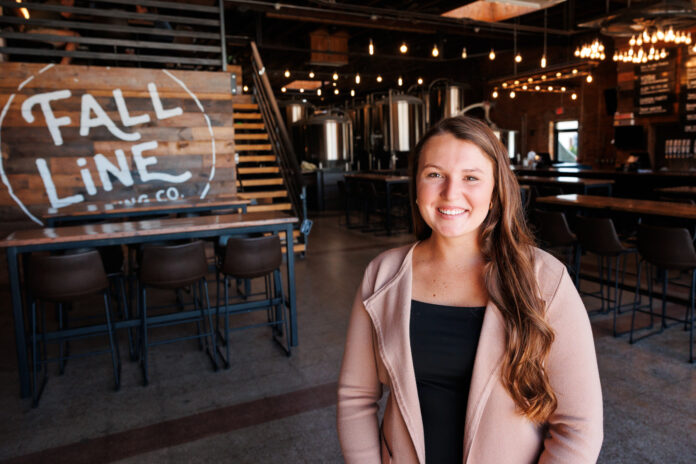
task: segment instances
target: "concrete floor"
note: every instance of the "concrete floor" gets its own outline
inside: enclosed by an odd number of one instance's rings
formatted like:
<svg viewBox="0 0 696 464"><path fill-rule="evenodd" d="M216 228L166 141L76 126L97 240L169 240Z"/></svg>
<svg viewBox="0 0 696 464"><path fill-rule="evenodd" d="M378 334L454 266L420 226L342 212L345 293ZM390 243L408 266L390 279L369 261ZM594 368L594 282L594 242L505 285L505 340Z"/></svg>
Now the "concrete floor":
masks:
<svg viewBox="0 0 696 464"><path fill-rule="evenodd" d="M269 329L262 328L234 333L231 369L214 372L204 354L190 341L151 348L150 386L142 387L138 365L127 360L125 335L121 334L121 351L124 359L122 387L117 393L112 390L111 364L107 354L69 362L65 375L58 377L56 366L51 366L49 380L38 409L32 409L29 400L19 398L11 315L6 302L0 315L0 345L4 354L0 360L0 461L12 462L123 462L206 462L263 463L267 462L312 463L342 462L335 426L335 384L339 370L350 307L364 267L379 251L410 242L410 236L381 237L340 227L340 216L317 217L305 259L296 261L299 344L289 359L271 340ZM696 463L696 366L688 364L688 334L678 326L629 346L626 337L612 338L610 315L592 317L604 397L605 437L599 463ZM1 276L0 301L8 301L6 276ZM156 332L183 332L192 329L181 326ZM596 307L596 301L587 296L586 305ZM679 315L683 310L675 307L670 309ZM630 316L622 315L622 327ZM266 317L262 313L244 318Z"/></svg>

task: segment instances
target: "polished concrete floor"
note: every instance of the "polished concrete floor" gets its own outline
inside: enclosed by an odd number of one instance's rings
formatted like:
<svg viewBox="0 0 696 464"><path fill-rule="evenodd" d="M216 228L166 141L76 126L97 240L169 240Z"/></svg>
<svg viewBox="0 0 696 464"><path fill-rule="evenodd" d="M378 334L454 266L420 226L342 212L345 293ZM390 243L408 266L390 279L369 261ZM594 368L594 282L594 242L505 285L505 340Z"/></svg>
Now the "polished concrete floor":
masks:
<svg viewBox="0 0 696 464"><path fill-rule="evenodd" d="M150 349L150 385L143 388L138 364L127 361L125 333L119 336L123 361L122 387L114 393L109 355L72 360L61 377L54 364L39 407L32 410L29 400L19 398L11 314L9 309L6 276L1 275L0 347L0 462L108 462L139 463L143 462L320 463L342 462L335 426L335 390L351 303L365 265L382 250L410 242L408 234L385 237L344 228L336 215L317 218L305 259L296 261L299 344L289 358L272 342L268 328L235 332L231 344L232 360L230 369L214 372L205 354L191 340ZM605 438L600 458L601 463L696 463L696 365L687 364L689 334L677 326L630 346L626 337L613 338L610 315L599 315L592 318L604 396ZM155 337L195 330L191 327L181 326L153 331ZM620 316L620 328L625 328L630 315ZM586 296L587 307L596 307L597 301ZM680 314L683 309L670 306L671 313ZM246 321L266 315L242 316ZM583 282L583 288L591 289L593 284ZM104 343L97 339L84 344ZM75 342L74 352L83 346Z"/></svg>

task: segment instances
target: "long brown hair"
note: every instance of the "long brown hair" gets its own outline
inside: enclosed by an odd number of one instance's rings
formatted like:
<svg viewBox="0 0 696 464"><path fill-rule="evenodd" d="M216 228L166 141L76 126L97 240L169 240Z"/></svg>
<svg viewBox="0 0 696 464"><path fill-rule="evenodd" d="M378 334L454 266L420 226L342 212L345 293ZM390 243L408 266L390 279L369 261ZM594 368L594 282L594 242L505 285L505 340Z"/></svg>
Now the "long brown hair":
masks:
<svg viewBox="0 0 696 464"><path fill-rule="evenodd" d="M410 160L410 198L416 236L421 240L429 237L432 231L422 218L416 204L416 183L420 154L429 139L437 135L451 134L458 139L474 143L492 161L495 183L492 199L492 206L480 229L480 243L485 262L484 271L485 283L489 296L502 313L506 331L506 346L501 376L501 380L521 412L531 420L540 423L545 422L556 408L557 401L549 381L544 365L554 338L553 330L545 320L545 302L541 299L534 269L534 240L524 220L518 182L509 167L507 151L495 135L482 121L464 116L441 120L427 132L417 145Z"/></svg>

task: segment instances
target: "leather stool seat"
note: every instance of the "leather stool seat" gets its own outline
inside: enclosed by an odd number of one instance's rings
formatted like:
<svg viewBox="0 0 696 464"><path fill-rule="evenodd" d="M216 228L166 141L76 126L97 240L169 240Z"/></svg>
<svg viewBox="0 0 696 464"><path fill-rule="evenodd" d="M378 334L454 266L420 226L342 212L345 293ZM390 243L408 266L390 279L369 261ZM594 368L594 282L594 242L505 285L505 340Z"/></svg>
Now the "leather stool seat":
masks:
<svg viewBox="0 0 696 464"><path fill-rule="evenodd" d="M204 242L198 241L172 245L152 245L143 247L139 273L139 311L141 319L141 332L140 355L144 386L149 383L148 362L149 346L195 338L198 339L200 348L206 350L212 362L213 368L217 369L215 338L210 310L207 282L205 277L207 272L207 261L205 253ZM175 314L166 321L159 324L153 324L148 318L147 287L171 290L177 290L190 287L193 305L198 314L188 317L185 312L181 318ZM149 342L149 329L159 325L170 325L178 323L193 323L197 324L197 334L153 342ZM183 293L177 292L181 298ZM180 310L184 306L182 301Z"/></svg>
<svg viewBox="0 0 696 464"><path fill-rule="evenodd" d="M285 304L280 269L282 262L282 253L280 240L277 235L252 238L242 238L232 237L227 241L222 262L218 265L217 333L219 333L219 322L221 315L224 319L224 343L226 347L225 365L228 369L230 365L230 334L229 319L230 315L260 310L267 310L267 322L236 328L234 330L268 325L273 327L273 338L290 356L289 323L288 311L283 311ZM243 303L239 306L229 304L229 291L230 279L252 279L264 276L264 288L263 299L250 299L253 295L246 295ZM286 342L284 346L280 339L283 334L283 327L286 335ZM224 306L220 302L220 293L224 294ZM220 284L222 280L223 292L220 291Z"/></svg>
<svg viewBox="0 0 696 464"><path fill-rule="evenodd" d="M32 255L29 260L27 274L31 312L32 371L33 375L32 390L33 407L37 406L47 378L47 363L51 360L47 359L46 341L45 302L56 303L59 323L57 338L61 342L59 361L62 374L65 360L71 357L64 354L64 343L79 336L69 337L64 331L63 304L89 296L102 293L104 301L106 323L114 374L115 390L120 388L120 356L117 343L111 321L111 311L108 292L109 284L100 255L96 250L87 250L58 255L50 255L46 256ZM37 316L37 300L40 304L41 329L39 334ZM39 387L38 369L43 368L44 374L41 387ZM39 338L41 338L41 359L39 359Z"/></svg>

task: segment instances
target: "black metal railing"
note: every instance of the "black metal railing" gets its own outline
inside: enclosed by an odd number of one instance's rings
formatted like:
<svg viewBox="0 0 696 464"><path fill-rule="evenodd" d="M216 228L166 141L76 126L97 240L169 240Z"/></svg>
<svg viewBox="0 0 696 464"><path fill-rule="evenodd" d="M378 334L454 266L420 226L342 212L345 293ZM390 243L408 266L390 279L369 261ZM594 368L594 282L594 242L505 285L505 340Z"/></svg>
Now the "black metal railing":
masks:
<svg viewBox="0 0 696 464"><path fill-rule="evenodd" d="M254 41L250 41L251 55L252 78L254 82L254 93L275 154L292 204L293 212L300 220L301 225L300 229L304 236L308 235L312 224L307 218L306 203L306 196L303 185L301 170L283 118L272 90L267 74L256 45Z"/></svg>

